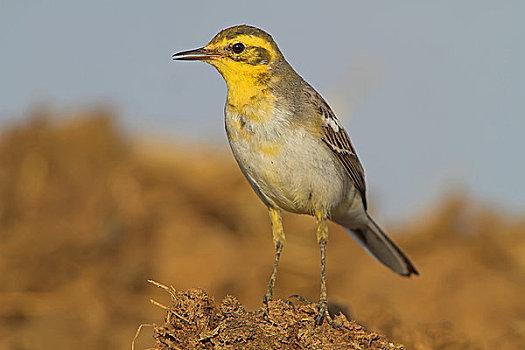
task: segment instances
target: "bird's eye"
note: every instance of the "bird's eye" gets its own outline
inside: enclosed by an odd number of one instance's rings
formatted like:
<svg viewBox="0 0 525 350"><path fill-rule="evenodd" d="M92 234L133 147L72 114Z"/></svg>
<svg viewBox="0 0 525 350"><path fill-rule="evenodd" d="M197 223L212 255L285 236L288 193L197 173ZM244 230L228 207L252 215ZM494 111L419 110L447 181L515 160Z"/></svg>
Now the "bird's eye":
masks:
<svg viewBox="0 0 525 350"><path fill-rule="evenodd" d="M242 52L245 48L245 46L241 43L235 43L231 48L234 53L238 54Z"/></svg>

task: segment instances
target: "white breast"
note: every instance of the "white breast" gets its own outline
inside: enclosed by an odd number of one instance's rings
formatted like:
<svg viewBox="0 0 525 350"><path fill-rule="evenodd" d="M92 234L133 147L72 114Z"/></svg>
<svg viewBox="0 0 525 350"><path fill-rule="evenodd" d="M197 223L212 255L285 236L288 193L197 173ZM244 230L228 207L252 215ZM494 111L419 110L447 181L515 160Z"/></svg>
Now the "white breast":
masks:
<svg viewBox="0 0 525 350"><path fill-rule="evenodd" d="M225 108L225 122L231 149L242 171L254 189L265 204L293 212L305 214L312 214L317 210L323 210L329 212L343 201L349 191L351 185L343 167L321 140L311 135L303 128L290 125L286 116L283 112L277 111L272 118L264 122L258 123L251 122Z"/></svg>

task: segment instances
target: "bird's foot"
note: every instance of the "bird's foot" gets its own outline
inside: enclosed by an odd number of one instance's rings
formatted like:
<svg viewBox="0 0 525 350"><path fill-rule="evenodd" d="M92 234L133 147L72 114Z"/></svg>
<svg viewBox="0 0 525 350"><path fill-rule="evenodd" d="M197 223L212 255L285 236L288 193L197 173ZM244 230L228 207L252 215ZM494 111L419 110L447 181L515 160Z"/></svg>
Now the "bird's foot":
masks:
<svg viewBox="0 0 525 350"><path fill-rule="evenodd" d="M295 311L295 305L290 299L295 298L293 299L297 299L300 303L301 302L309 305L314 304L308 300L304 297L300 295L296 294L292 295L291 295L285 300L284 301L285 303L293 307Z"/></svg>
<svg viewBox="0 0 525 350"><path fill-rule="evenodd" d="M296 309L295 304L289 299L294 298L301 302L308 304L308 305L313 304L305 298L300 295L296 294L295 294L290 296L286 299L282 301L288 305L291 306L294 310L295 311Z"/></svg>
<svg viewBox="0 0 525 350"><path fill-rule="evenodd" d="M329 312L328 308L328 304L326 299L322 300L320 300L317 306L318 308L318 313L316 317L315 316L314 325L316 327L322 325L323 321L326 319L327 322L333 327L337 329L342 329L341 325L337 324L332 317Z"/></svg>
<svg viewBox="0 0 525 350"><path fill-rule="evenodd" d="M308 304L314 304L308 300L304 297L300 295L296 294L293 295L289 296L287 300L291 298L297 299L298 301Z"/></svg>
<svg viewBox="0 0 525 350"><path fill-rule="evenodd" d="M269 316L269 302L273 300L273 296L271 294L267 293L263 296L264 314L265 317Z"/></svg>

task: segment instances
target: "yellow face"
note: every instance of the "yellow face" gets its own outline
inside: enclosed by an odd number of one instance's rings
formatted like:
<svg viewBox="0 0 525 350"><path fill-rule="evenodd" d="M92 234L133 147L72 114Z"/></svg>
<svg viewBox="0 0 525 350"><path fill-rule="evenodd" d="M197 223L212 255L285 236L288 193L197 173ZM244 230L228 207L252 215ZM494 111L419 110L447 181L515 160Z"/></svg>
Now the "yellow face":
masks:
<svg viewBox="0 0 525 350"><path fill-rule="evenodd" d="M221 54L206 62L216 67L224 78L230 91L237 94L241 89L246 90L252 90L253 87L263 87L268 84L269 77L268 72L271 64L275 61L277 54L270 43L262 38L243 34L230 38L214 38L204 49Z"/></svg>
<svg viewBox="0 0 525 350"><path fill-rule="evenodd" d="M261 72L262 71L268 71L269 66L276 60L278 53L275 49L275 44L263 38L251 35L240 34L233 37L225 37L218 34L210 43L204 47L205 50L219 54L216 57L214 54L208 62L217 68L221 74L226 75L237 73L253 71Z"/></svg>
<svg viewBox="0 0 525 350"><path fill-rule="evenodd" d="M233 105L242 105L247 103L249 99L262 93L269 84L271 67L277 61L282 59L282 55L270 35L259 29L248 26L236 26L224 30L219 33L205 46L199 49L182 52L173 55L174 59L181 60L198 60L206 62L214 66L224 78L228 86L228 102Z"/></svg>

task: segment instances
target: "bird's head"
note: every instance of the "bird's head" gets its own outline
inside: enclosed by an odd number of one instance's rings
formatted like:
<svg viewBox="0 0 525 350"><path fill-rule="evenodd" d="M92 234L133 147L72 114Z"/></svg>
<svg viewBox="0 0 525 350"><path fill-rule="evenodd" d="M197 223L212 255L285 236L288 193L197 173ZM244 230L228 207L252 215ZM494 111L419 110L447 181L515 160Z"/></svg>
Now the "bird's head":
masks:
<svg viewBox="0 0 525 350"><path fill-rule="evenodd" d="M246 25L240 25L225 29L220 32L204 47L192 50L180 52L173 55L173 60L197 60L206 62L216 67L226 81L229 89L234 89L240 85L250 84L253 85L261 85L268 84L270 70L276 63L285 61L275 42L269 34L258 28Z"/></svg>

